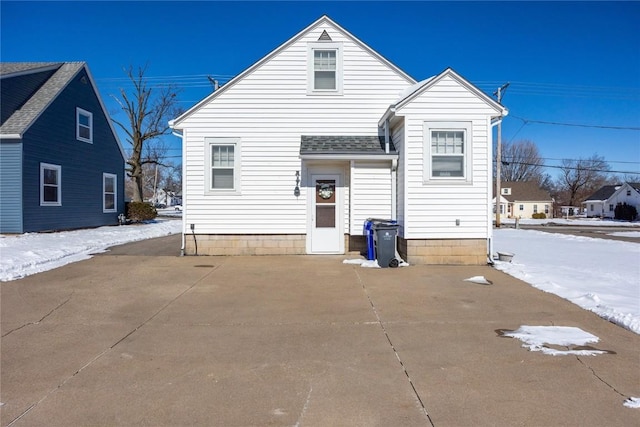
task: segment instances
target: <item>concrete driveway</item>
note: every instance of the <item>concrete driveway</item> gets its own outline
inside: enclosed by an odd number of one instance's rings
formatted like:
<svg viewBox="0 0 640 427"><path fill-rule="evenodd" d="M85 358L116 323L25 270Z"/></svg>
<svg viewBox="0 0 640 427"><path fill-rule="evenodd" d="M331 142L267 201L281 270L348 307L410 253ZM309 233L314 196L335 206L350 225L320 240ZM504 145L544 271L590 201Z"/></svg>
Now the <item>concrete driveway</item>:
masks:
<svg viewBox="0 0 640 427"><path fill-rule="evenodd" d="M572 426L640 426L640 410L623 407L626 397L640 397L640 337L551 294L544 293L489 267L414 266L397 269L369 269L343 264L340 256L250 257L179 257L179 239L174 236L119 247L104 255L16 281L1 283L1 426ZM594 347L610 352L599 356L550 356L522 349L520 341L499 336L498 329L516 329L522 325L576 326L601 338ZM493 281L493 285L480 285L462 280L480 274Z"/></svg>

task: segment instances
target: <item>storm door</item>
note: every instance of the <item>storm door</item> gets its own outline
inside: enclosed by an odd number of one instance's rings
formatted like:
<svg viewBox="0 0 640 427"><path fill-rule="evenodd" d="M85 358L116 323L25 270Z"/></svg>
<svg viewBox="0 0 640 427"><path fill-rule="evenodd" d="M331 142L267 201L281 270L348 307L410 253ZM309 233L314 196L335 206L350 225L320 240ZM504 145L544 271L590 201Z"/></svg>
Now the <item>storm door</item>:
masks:
<svg viewBox="0 0 640 427"><path fill-rule="evenodd" d="M342 253L341 242L342 236L340 224L340 214L342 210L340 204L341 197L339 195L340 175L312 175L313 194L311 196L310 212L311 220L311 253Z"/></svg>

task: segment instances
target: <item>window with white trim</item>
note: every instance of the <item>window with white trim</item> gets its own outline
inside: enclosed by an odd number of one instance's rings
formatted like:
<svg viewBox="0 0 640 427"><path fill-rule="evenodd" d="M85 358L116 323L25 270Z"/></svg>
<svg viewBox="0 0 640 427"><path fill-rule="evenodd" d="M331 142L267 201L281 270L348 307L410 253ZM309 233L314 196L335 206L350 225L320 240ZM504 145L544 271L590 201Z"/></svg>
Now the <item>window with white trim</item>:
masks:
<svg viewBox="0 0 640 427"><path fill-rule="evenodd" d="M93 141L93 114L87 111L80 108L76 108L76 138L81 141L92 143Z"/></svg>
<svg viewBox="0 0 640 427"><path fill-rule="evenodd" d="M211 192L239 192L240 188L239 182L240 170L240 142L239 138L206 138L206 142L205 146L206 150L207 167L206 178L206 191Z"/></svg>
<svg viewBox="0 0 640 427"><path fill-rule="evenodd" d="M424 182L440 182L444 181L453 182L468 183L472 182L471 139L471 122L426 122L424 126L424 136L425 140L424 149L425 154L424 163Z"/></svg>
<svg viewBox="0 0 640 427"><path fill-rule="evenodd" d="M538 208L537 204L534 204L533 207L533 213L536 214L538 213Z"/></svg>
<svg viewBox="0 0 640 427"><path fill-rule="evenodd" d="M61 206L61 167L62 166L44 163L40 163L40 206Z"/></svg>
<svg viewBox="0 0 640 427"><path fill-rule="evenodd" d="M338 95L342 94L342 44L331 42L318 42L309 44L308 60L308 94L323 94Z"/></svg>
<svg viewBox="0 0 640 427"><path fill-rule="evenodd" d="M107 213L110 212L116 212L117 202L117 175L108 173L103 173L103 212Z"/></svg>

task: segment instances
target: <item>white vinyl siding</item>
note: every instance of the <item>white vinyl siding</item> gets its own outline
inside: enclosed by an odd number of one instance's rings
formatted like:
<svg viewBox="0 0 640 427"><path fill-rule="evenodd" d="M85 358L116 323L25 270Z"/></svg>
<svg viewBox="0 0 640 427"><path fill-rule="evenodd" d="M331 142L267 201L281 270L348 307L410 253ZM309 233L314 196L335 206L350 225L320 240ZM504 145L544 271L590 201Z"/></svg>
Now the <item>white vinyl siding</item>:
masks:
<svg viewBox="0 0 640 427"><path fill-rule="evenodd" d="M92 143L93 141L93 114L80 108L76 108L76 138L81 141Z"/></svg>
<svg viewBox="0 0 640 427"><path fill-rule="evenodd" d="M368 218L392 219L396 216L392 213L391 194L391 163L388 161L383 162L361 161L354 161L351 170L351 187L352 191L351 208L351 225L349 233L352 235L362 235L364 222Z"/></svg>
<svg viewBox="0 0 640 427"><path fill-rule="evenodd" d="M108 173L103 173L103 212L105 213L116 212L117 206L117 175Z"/></svg>
<svg viewBox="0 0 640 427"><path fill-rule="evenodd" d="M397 115L404 117L403 173L404 213L402 234L408 239L467 239L488 238L491 218L491 156L492 136L490 122L491 116L497 114L496 110L473 93L452 76L444 76L409 102L397 109ZM467 135L465 178L431 179L425 137L430 128L458 122L452 128L464 128Z"/></svg>
<svg viewBox="0 0 640 427"><path fill-rule="evenodd" d="M40 206L61 206L62 202L61 193L62 189L61 180L61 167L62 166L44 163L40 163Z"/></svg>
<svg viewBox="0 0 640 427"><path fill-rule="evenodd" d="M330 25L322 24L271 57L231 86L223 87L209 101L204 103L178 126L184 130L185 194L185 224L196 224L196 232L219 234L307 234L307 193L310 189L304 164L299 157L301 135L378 135L378 122L388 107L411 82ZM308 66L309 44L315 43L324 29L336 43L341 43L343 61L342 96L308 96ZM233 193L208 191L207 157L205 146L211 136L242 139L241 198ZM344 162L345 176L345 208L349 204L349 162ZM300 171L300 197L295 197L296 171ZM349 211L345 209L345 218Z"/></svg>

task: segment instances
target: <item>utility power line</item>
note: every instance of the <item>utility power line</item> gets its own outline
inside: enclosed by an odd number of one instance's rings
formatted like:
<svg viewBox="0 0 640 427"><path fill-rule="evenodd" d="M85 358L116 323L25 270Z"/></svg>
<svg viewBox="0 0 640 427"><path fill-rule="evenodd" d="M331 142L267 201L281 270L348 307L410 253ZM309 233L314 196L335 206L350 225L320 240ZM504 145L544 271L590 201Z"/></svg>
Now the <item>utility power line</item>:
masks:
<svg viewBox="0 0 640 427"><path fill-rule="evenodd" d="M502 161L502 165L514 164L547 168L551 168L567 170L580 170L596 172L608 173L631 174L635 174L640 175L640 172L628 171L620 171L612 170L600 169L585 167L559 166L561 165L547 165L538 163L534 163L513 161Z"/></svg>
<svg viewBox="0 0 640 427"><path fill-rule="evenodd" d="M581 127L592 128L609 129L624 130L635 130L640 131L640 127L622 126L595 125L560 122L542 121L540 120L526 119L518 116L512 115L510 116L517 119L523 121L523 125L530 123L535 123L552 125L565 126Z"/></svg>

